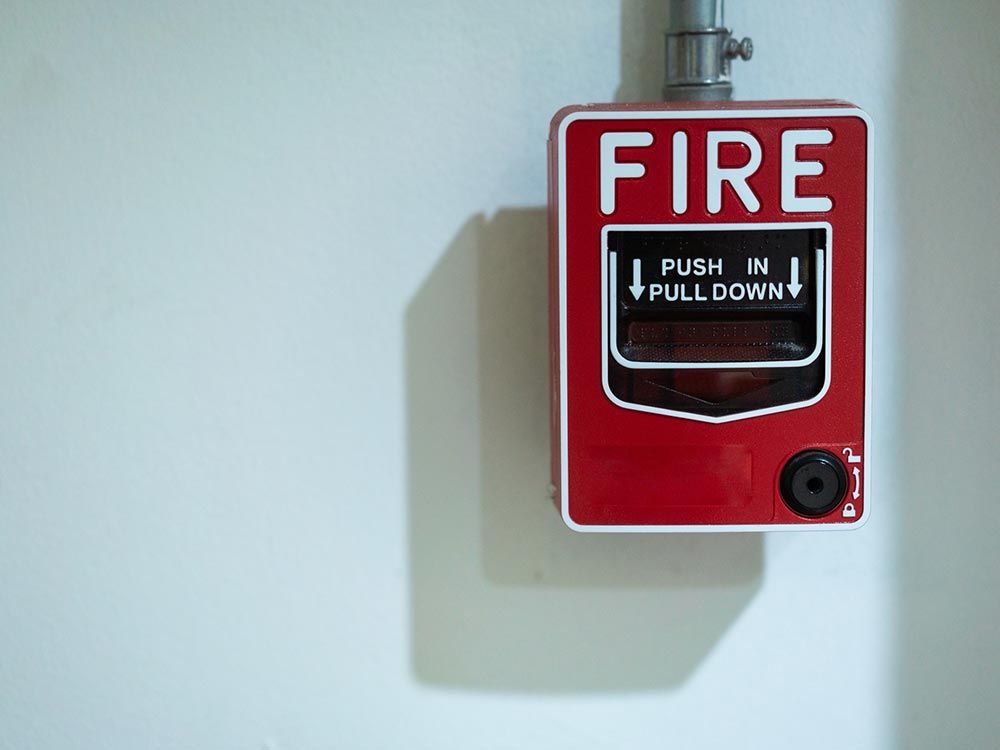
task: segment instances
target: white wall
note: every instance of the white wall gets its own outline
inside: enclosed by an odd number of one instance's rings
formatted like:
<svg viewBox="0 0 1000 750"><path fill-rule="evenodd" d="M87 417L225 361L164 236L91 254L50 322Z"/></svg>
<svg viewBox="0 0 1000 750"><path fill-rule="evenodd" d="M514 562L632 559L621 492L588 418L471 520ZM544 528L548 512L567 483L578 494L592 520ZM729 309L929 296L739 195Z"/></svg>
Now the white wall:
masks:
<svg viewBox="0 0 1000 750"><path fill-rule="evenodd" d="M546 504L545 141L550 115L564 103L656 97L664 0L506 2L486 1L7 2L0 12L0 656L0 748L405 748L754 747L793 748L986 747L997 735L998 491L994 484L998 302L994 220L997 185L995 33L1000 11L991 3L731 2L729 22L757 43L756 59L736 70L741 98L840 97L865 106L878 122L878 499L876 517L857 534L632 538L572 536Z"/></svg>

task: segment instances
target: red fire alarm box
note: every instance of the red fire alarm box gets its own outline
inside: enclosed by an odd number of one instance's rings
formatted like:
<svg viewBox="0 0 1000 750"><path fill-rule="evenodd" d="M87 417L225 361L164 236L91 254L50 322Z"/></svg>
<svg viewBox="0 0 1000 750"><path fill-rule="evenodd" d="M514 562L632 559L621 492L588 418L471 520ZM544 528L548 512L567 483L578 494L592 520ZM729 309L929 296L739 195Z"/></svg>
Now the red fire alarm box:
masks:
<svg viewBox="0 0 1000 750"><path fill-rule="evenodd" d="M845 529L861 525L869 515L870 470L866 451L871 409L872 127L867 114L841 101L571 106L554 117L550 140L552 471L555 499L568 526L578 531L745 531L779 529Z"/></svg>

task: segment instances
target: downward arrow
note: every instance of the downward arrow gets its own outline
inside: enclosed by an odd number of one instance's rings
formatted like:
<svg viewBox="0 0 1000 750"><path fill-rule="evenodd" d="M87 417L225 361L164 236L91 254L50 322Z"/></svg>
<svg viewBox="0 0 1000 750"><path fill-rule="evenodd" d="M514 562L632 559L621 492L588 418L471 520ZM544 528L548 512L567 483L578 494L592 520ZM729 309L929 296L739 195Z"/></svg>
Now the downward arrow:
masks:
<svg viewBox="0 0 1000 750"><path fill-rule="evenodd" d="M799 282L799 260L796 256L791 259L791 267L790 274L791 282L787 286L793 298L797 298L798 293L802 290L802 286Z"/></svg>
<svg viewBox="0 0 1000 750"><path fill-rule="evenodd" d="M859 468L855 467L853 469L853 474L855 485L852 495L853 499L857 500L860 496L860 472Z"/></svg>
<svg viewBox="0 0 1000 750"><path fill-rule="evenodd" d="M645 286L641 284L641 259L633 259L633 283L629 288L635 299L638 301L644 292Z"/></svg>

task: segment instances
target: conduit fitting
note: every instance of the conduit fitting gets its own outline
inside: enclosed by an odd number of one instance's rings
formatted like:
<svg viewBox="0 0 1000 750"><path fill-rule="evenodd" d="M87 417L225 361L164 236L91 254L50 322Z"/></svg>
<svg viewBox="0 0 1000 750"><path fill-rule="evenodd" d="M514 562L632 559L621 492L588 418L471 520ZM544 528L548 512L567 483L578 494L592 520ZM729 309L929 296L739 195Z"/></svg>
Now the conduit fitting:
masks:
<svg viewBox="0 0 1000 750"><path fill-rule="evenodd" d="M724 24L724 0L670 0L670 24L666 32L666 77L662 97L667 101L707 101L728 100L732 97L731 61L738 58L745 60L752 59L753 45L751 38L736 39Z"/></svg>

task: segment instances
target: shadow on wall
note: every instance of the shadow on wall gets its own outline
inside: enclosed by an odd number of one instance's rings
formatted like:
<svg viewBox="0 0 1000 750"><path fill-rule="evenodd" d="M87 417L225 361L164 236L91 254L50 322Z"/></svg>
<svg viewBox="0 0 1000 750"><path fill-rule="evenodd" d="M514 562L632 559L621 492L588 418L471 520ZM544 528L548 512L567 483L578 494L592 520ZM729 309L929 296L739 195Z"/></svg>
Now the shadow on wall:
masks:
<svg viewBox="0 0 1000 750"><path fill-rule="evenodd" d="M412 665L418 679L431 684L508 691L604 691L667 688L681 683L705 656L758 590L762 567L762 541L759 535L580 535L566 529L546 494L549 478L546 212L541 209L503 210L491 220L475 215L461 230L407 307L406 322Z"/></svg>
<svg viewBox="0 0 1000 750"><path fill-rule="evenodd" d="M547 495L549 481L548 312L547 214L540 208L501 211L491 220L475 215L464 225L407 307L406 322L412 666L418 679L429 684L504 691L619 691L666 688L682 683L756 594L762 571L762 541L759 535L581 535L567 530ZM622 84L615 97L620 101L659 99L666 3L661 0L625 0L622 9Z"/></svg>
<svg viewBox="0 0 1000 750"><path fill-rule="evenodd" d="M899 748L996 748L1000 729L1000 490L997 480L997 419L1000 414L1000 351L995 322L1000 316L997 287L1000 276L1000 254L996 249L997 196L1000 191L1000 152L996 147L1000 83L995 36L1000 20L1000 5L990 0L949 3L901 2L896 116L899 137L890 154L899 168L902 283L901 440L900 517L899 666Z"/></svg>
<svg viewBox="0 0 1000 750"><path fill-rule="evenodd" d="M665 72L665 33L669 18L669 3L665 0L624 0L622 4L621 39L621 84L615 94L615 102L661 101Z"/></svg>

